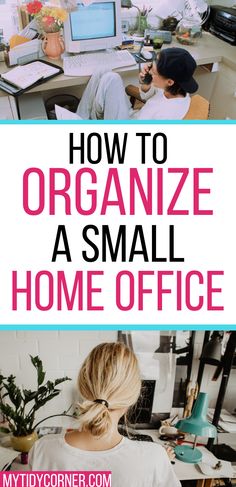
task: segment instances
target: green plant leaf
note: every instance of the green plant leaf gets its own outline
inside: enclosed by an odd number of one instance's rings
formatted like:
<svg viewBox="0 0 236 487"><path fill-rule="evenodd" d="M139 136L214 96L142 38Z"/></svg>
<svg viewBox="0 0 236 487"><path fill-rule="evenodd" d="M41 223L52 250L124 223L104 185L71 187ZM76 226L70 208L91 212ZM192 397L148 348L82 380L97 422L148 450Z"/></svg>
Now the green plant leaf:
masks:
<svg viewBox="0 0 236 487"><path fill-rule="evenodd" d="M66 376L66 377L56 379L54 385L55 383L55 386L59 385L59 384L64 382L67 381L71 381L72 379Z"/></svg>
<svg viewBox="0 0 236 487"><path fill-rule="evenodd" d="M6 393L2 396L3 398L7 396L8 395L12 403L15 407L17 409L19 408L23 399L21 392L21 390L16 386L15 381L15 377L11 376L11 380L7 379L7 382L4 382L4 386L6 390Z"/></svg>
<svg viewBox="0 0 236 487"><path fill-rule="evenodd" d="M42 387L39 387L37 392L39 393L37 394L45 394L47 391L47 387L45 386L41 386Z"/></svg>
<svg viewBox="0 0 236 487"><path fill-rule="evenodd" d="M4 427L0 427L0 432L3 433L9 434L11 431L9 428Z"/></svg>
<svg viewBox="0 0 236 487"><path fill-rule="evenodd" d="M28 403L37 397L38 393L38 391L33 391L24 389L23 391L24 397L25 400L24 401L26 405Z"/></svg>
<svg viewBox="0 0 236 487"><path fill-rule="evenodd" d="M34 366L37 370L37 378L38 386L40 386L43 382L45 378L46 373L43 371L43 367L42 362L38 356L32 357L30 354L31 361Z"/></svg>
<svg viewBox="0 0 236 487"><path fill-rule="evenodd" d="M48 380L45 384L44 382L46 374L44 371L42 362L38 356L30 356L31 362L35 368L37 373L37 389L34 391L26 389L20 389L16 384L14 374L7 377L0 376L0 390L1 394L0 401L0 409L8 421L9 429L15 436L24 436L34 431L35 419L35 413L48 402L60 394L61 391L56 386L68 380L72 380L69 377L59 378L54 381ZM28 403L32 402L29 407L25 408Z"/></svg>
<svg viewBox="0 0 236 487"><path fill-rule="evenodd" d="M48 402L58 395L59 395L61 391L59 390L55 390L47 397L46 397L38 402L35 406L35 411L39 409L43 406Z"/></svg>

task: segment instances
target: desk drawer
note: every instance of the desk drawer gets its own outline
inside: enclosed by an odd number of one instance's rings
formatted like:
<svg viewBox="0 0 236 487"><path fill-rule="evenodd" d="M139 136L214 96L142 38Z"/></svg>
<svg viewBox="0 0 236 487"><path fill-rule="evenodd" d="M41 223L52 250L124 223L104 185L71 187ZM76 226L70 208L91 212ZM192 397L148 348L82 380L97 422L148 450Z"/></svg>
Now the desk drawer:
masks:
<svg viewBox="0 0 236 487"><path fill-rule="evenodd" d="M0 120L17 120L18 118L17 114L16 103L14 98L10 96L1 96L0 99Z"/></svg>

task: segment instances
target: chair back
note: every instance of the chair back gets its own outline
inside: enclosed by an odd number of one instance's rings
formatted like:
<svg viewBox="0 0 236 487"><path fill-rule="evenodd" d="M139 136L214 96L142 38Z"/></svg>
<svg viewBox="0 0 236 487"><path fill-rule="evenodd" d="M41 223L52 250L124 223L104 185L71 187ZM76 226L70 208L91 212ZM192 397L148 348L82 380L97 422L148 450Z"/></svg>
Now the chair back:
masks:
<svg viewBox="0 0 236 487"><path fill-rule="evenodd" d="M207 120L209 117L209 108L210 106L208 100L199 95L195 95L191 97L191 99L190 106L188 111L183 119L184 120Z"/></svg>

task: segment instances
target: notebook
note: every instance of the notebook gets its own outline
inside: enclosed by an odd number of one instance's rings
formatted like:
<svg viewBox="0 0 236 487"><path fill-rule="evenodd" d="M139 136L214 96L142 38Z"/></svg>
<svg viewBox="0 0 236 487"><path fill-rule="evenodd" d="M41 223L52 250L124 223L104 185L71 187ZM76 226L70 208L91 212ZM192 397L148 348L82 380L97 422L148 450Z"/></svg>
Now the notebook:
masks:
<svg viewBox="0 0 236 487"><path fill-rule="evenodd" d="M26 65L20 65L1 75L1 78L9 83L19 89L25 89L31 86L36 83L40 80L43 80L60 73L61 72L60 68L44 63L40 61L36 61L30 63Z"/></svg>

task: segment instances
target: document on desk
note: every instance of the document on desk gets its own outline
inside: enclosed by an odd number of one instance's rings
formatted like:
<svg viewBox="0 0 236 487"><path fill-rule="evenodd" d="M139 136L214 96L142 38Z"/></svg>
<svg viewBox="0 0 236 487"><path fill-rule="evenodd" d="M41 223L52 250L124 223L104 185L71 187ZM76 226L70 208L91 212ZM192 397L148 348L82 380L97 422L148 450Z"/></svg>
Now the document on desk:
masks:
<svg viewBox="0 0 236 487"><path fill-rule="evenodd" d="M2 471L7 469L8 467L19 454L19 452L12 450L9 448L7 448L0 446L0 470Z"/></svg>
<svg viewBox="0 0 236 487"><path fill-rule="evenodd" d="M232 478L234 475L234 470L230 462L221 460L220 462L220 466L216 468L217 462L218 464L218 459L216 459L215 465L209 465L206 463L201 463L200 462L199 467L202 472L205 475L209 477L217 477L226 478L224 477Z"/></svg>
<svg viewBox="0 0 236 487"><path fill-rule="evenodd" d="M233 467L229 461L226 461L220 460L217 458L209 451L204 447L198 447L199 449L202 453L202 462L198 465L203 474L213 478L214 478L214 474L216 478L225 477L229 477L229 478L233 477L234 473Z"/></svg>
<svg viewBox="0 0 236 487"><path fill-rule="evenodd" d="M28 63L31 58L31 60L35 59L35 60L41 57L43 57L44 54L42 50L42 42L41 40L37 38L38 39L29 40L29 41L22 44L17 45L13 48L10 49L9 54L9 62L10 66L18 65L23 65L27 63L26 59L28 58ZM36 33L34 30L34 37ZM31 31L31 29L28 30Z"/></svg>
<svg viewBox="0 0 236 487"><path fill-rule="evenodd" d="M15 86L21 89L25 89L42 79L48 78L60 72L60 69L49 65L40 61L36 61L26 65L18 66L5 73L1 75L2 79Z"/></svg>

